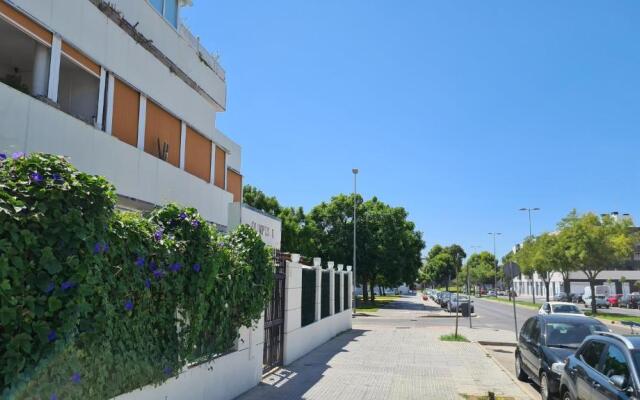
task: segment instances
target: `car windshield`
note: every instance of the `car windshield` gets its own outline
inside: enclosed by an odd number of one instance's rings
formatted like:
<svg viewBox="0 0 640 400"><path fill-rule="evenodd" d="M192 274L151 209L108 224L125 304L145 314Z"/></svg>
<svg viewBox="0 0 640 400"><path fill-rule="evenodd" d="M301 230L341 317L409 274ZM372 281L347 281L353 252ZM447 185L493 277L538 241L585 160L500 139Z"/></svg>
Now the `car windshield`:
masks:
<svg viewBox="0 0 640 400"><path fill-rule="evenodd" d="M554 313L566 313L577 314L581 314L581 312L577 306L573 305L566 304L561 304L559 305L555 305L552 307Z"/></svg>
<svg viewBox="0 0 640 400"><path fill-rule="evenodd" d="M465 302L469 300L468 296L464 295L456 296L454 295L452 298L453 301L458 301Z"/></svg>
<svg viewBox="0 0 640 400"><path fill-rule="evenodd" d="M584 339L587 336L599 331L608 331L605 325L596 321L592 321L585 318L585 321L552 322L546 323L546 345L552 347L566 347L577 348Z"/></svg>

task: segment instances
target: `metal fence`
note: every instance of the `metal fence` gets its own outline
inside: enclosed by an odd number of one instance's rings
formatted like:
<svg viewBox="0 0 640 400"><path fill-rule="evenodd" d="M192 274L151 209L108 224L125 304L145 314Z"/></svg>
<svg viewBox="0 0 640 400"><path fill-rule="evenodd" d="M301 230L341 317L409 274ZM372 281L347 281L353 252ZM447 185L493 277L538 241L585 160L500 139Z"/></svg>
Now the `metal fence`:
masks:
<svg viewBox="0 0 640 400"><path fill-rule="evenodd" d="M315 321L315 311L316 289L316 274L315 270L304 268L303 267L302 272L301 319L301 326L309 325Z"/></svg>
<svg viewBox="0 0 640 400"><path fill-rule="evenodd" d="M330 304L330 272L327 270L323 270L321 277L321 318L325 318L331 315L329 310Z"/></svg>

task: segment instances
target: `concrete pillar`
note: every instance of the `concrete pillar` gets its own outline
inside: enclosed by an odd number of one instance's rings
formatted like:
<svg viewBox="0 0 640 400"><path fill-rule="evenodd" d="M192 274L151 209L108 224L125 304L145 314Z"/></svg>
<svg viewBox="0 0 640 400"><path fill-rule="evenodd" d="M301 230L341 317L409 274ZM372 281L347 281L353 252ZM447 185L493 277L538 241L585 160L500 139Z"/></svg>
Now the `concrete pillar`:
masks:
<svg viewBox="0 0 640 400"><path fill-rule="evenodd" d="M180 169L185 169L186 139L186 123L183 121L181 121L181 139L180 144L179 161L179 165Z"/></svg>
<svg viewBox="0 0 640 400"><path fill-rule="evenodd" d="M340 297L340 303L339 312L345 311L344 310L344 289L345 285L344 278L345 274L343 271L339 271L340 281L340 291L339 289Z"/></svg>
<svg viewBox="0 0 640 400"><path fill-rule="evenodd" d="M315 266L316 280L316 296L315 317L315 321L321 320L321 309L322 289L323 291L322 284L322 270L321 266Z"/></svg>
<svg viewBox="0 0 640 400"><path fill-rule="evenodd" d="M98 105L96 121L96 127L101 130L104 128L103 124L105 104L106 99L105 98L105 92L107 85L107 71L102 67L101 67L99 88Z"/></svg>
<svg viewBox="0 0 640 400"><path fill-rule="evenodd" d="M58 102L58 92L60 72L61 53L61 49L62 41L60 36L54 34L52 41L51 51L50 56L49 75L48 88L48 96L51 101Z"/></svg>
<svg viewBox="0 0 640 400"><path fill-rule="evenodd" d="M329 269L329 282L330 282L329 286L330 294L329 299L330 297L329 304L329 314L334 316L335 312L335 272L333 268Z"/></svg>
<svg viewBox="0 0 640 400"><path fill-rule="evenodd" d="M145 143L146 121L146 110L147 100L146 96L141 94L139 98L139 114L137 138L137 148L142 151L144 151Z"/></svg>
<svg viewBox="0 0 640 400"><path fill-rule="evenodd" d="M34 52L33 76L32 79L32 94L36 96L47 96L48 92L49 72L50 61L49 50L46 46L36 42Z"/></svg>

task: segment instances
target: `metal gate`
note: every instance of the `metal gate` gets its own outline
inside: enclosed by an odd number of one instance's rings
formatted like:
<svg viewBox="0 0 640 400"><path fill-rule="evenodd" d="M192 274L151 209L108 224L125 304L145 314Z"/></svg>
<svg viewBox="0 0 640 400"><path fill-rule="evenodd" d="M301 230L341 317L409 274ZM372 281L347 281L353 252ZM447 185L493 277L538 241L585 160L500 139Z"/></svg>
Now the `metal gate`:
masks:
<svg viewBox="0 0 640 400"><path fill-rule="evenodd" d="M265 310L265 318L264 325L265 329L263 357L263 372L266 372L278 366L281 366L283 361L284 331L285 293L286 260L285 255L277 251L274 255L275 270L274 275L275 280L271 300Z"/></svg>

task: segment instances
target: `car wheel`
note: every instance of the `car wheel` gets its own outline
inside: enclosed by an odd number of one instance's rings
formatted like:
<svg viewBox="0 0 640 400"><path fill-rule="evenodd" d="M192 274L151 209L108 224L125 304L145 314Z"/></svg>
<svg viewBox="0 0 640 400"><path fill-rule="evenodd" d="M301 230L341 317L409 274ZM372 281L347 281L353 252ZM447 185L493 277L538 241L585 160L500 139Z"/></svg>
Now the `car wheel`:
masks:
<svg viewBox="0 0 640 400"><path fill-rule="evenodd" d="M540 386L541 400L547 400L551 397L549 397L549 392L548 379L547 374L543 372L540 377Z"/></svg>
<svg viewBox="0 0 640 400"><path fill-rule="evenodd" d="M573 396L572 398L570 391L567 389L566 389L562 397L562 400L573 400Z"/></svg>
<svg viewBox="0 0 640 400"><path fill-rule="evenodd" d="M526 381L529 379L528 378L527 374L523 371L521 358L519 353L517 353L515 359L515 369L517 378L521 381Z"/></svg>

